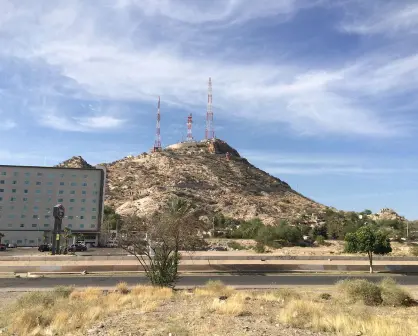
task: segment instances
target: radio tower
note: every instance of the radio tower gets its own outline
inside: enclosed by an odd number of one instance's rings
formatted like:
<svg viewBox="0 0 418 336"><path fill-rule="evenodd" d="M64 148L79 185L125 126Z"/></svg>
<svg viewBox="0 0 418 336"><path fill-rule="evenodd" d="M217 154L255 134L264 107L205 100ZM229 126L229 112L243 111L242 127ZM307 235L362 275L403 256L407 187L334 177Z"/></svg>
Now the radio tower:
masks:
<svg viewBox="0 0 418 336"><path fill-rule="evenodd" d="M190 142L194 141L193 140L192 131L192 115L191 113L188 117L187 122L187 140L185 141Z"/></svg>
<svg viewBox="0 0 418 336"><path fill-rule="evenodd" d="M205 138L206 140L213 139L214 139L213 119L212 100L212 85L211 78L209 78L208 87L208 99L207 110L206 119Z"/></svg>
<svg viewBox="0 0 418 336"><path fill-rule="evenodd" d="M161 144L160 125L160 95L158 98L157 121L156 126L156 134L155 141L153 149L153 152L160 151L161 149Z"/></svg>

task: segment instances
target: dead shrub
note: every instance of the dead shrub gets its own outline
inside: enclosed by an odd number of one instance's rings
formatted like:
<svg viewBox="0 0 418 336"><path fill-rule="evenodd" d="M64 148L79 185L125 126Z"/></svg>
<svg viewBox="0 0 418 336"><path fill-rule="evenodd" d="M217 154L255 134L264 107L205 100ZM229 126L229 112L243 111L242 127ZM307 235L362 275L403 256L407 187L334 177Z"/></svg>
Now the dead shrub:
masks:
<svg viewBox="0 0 418 336"><path fill-rule="evenodd" d="M374 306L382 304L383 301L380 287L373 283L364 279L358 279L350 280L352 279L343 280L338 282L337 286L341 295L347 299L350 303L358 302L362 302L366 305Z"/></svg>

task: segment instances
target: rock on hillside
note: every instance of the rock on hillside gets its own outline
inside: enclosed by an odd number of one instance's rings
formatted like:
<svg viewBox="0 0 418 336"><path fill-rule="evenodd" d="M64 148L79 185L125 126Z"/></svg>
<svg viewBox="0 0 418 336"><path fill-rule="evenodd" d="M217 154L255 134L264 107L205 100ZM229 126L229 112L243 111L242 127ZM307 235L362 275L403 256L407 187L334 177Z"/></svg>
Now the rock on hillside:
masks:
<svg viewBox="0 0 418 336"><path fill-rule="evenodd" d="M225 142L220 140L213 142L198 142L174 144L160 152L146 153L136 156L130 156L105 165L107 169L106 203L116 208L119 214L131 214L146 215L160 209L166 200L173 195L184 197L192 201L206 213L210 213L220 211L226 216L242 219L251 219L257 216L267 224L282 219L292 219L298 217L302 214L319 212L326 207L301 195L295 191L286 183L253 166L234 149ZM230 160L226 160L226 151L231 154Z"/></svg>
<svg viewBox="0 0 418 336"><path fill-rule="evenodd" d="M94 168L93 166L89 164L80 156L73 156L73 157L55 166L55 167L70 168Z"/></svg>
<svg viewBox="0 0 418 336"><path fill-rule="evenodd" d="M406 220L405 217L401 216L396 212L392 209L386 208L382 208L378 213L370 215L369 217L376 221L383 220L397 220L404 221Z"/></svg>

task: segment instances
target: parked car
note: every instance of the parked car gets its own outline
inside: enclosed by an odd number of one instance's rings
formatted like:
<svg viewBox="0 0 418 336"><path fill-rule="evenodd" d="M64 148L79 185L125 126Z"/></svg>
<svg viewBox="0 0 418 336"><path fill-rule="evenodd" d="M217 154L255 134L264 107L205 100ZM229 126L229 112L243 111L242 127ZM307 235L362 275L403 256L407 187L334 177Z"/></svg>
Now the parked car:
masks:
<svg viewBox="0 0 418 336"><path fill-rule="evenodd" d="M68 248L69 253L70 252L74 252L87 251L87 247L85 245L79 244L74 244L72 245Z"/></svg>
<svg viewBox="0 0 418 336"><path fill-rule="evenodd" d="M6 251L6 245L4 244L0 244L0 251Z"/></svg>
<svg viewBox="0 0 418 336"><path fill-rule="evenodd" d="M15 243L9 243L7 247L10 248L17 248L17 244Z"/></svg>
<svg viewBox="0 0 418 336"><path fill-rule="evenodd" d="M38 247L38 251L43 252L51 251L52 249L52 245L50 244L42 244Z"/></svg>

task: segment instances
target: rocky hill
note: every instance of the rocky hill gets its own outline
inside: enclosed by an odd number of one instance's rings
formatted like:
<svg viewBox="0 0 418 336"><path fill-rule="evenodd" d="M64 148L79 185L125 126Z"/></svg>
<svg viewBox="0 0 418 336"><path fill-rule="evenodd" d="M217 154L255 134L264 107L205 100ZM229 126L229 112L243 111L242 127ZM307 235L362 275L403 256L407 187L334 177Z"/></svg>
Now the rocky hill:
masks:
<svg viewBox="0 0 418 336"><path fill-rule="evenodd" d="M73 156L73 157L55 166L55 167L70 168L93 168L93 166L89 164L80 156Z"/></svg>
<svg viewBox="0 0 418 336"><path fill-rule="evenodd" d="M378 213L370 215L369 217L374 220L376 221L385 220L395 220L404 221L407 219L406 218L400 215L392 209L388 208L382 208Z"/></svg>
<svg viewBox="0 0 418 336"><path fill-rule="evenodd" d="M111 163L103 164L107 169L106 203L116 209L119 214L130 214L135 213L140 215L149 214L161 208L163 203L172 195L184 197L192 201L206 213L221 212L226 216L242 219L250 219L258 217L267 224L282 219L292 219L304 214L320 212L326 207L307 198L293 190L286 182L274 177L252 165L233 148L223 141L217 140L213 142L199 142L175 144L159 152L149 153L143 153L137 156L130 156ZM59 165L73 167L78 165L84 167L89 164L80 157L75 157ZM230 153L229 161L225 153Z"/></svg>

